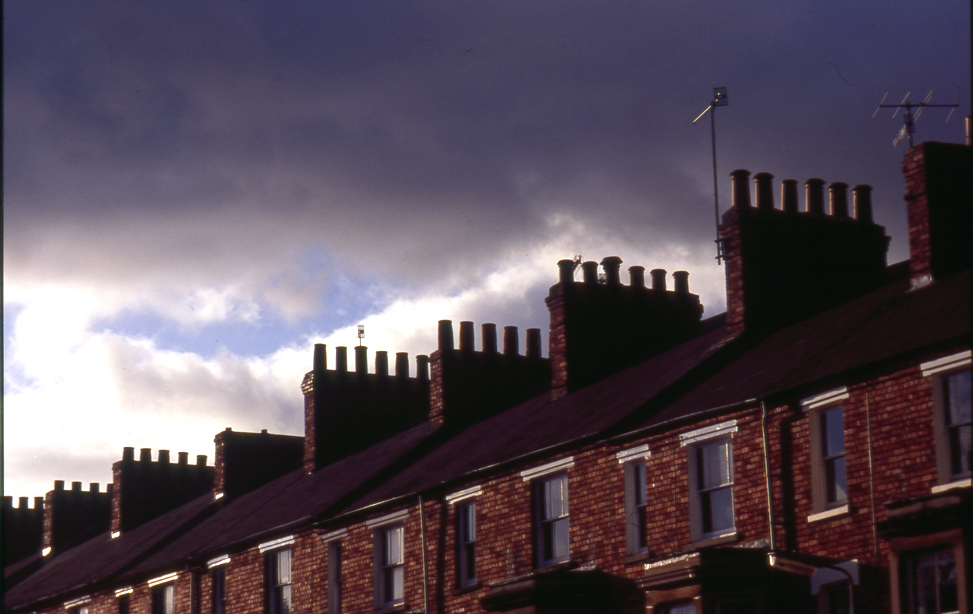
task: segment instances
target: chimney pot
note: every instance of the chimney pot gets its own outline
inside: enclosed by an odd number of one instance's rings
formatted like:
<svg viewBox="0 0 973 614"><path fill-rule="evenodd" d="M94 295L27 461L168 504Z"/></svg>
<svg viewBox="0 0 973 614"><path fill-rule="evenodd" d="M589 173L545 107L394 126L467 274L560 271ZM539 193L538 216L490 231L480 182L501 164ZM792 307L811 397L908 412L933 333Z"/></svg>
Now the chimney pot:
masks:
<svg viewBox="0 0 973 614"><path fill-rule="evenodd" d="M268 429L261 429L261 434L264 435L268 435Z"/></svg>
<svg viewBox="0 0 973 614"><path fill-rule="evenodd" d="M417 380L424 382L429 381L429 371L428 367L429 359L427 355L419 355L416 357L417 365Z"/></svg>
<svg viewBox="0 0 973 614"><path fill-rule="evenodd" d="M43 509L44 505L44 497L34 497L34 509L37 510ZM112 485L108 485L109 490Z"/></svg>
<svg viewBox="0 0 973 614"><path fill-rule="evenodd" d="M344 374L348 372L347 346L336 346L336 372Z"/></svg>
<svg viewBox="0 0 973 614"><path fill-rule="evenodd" d="M106 486L106 494L110 497L113 493L113 484L109 482Z"/></svg>
<svg viewBox="0 0 973 614"><path fill-rule="evenodd" d="M629 267L630 281L630 286L634 288L645 288L645 280L644 276L645 268L637 265Z"/></svg>
<svg viewBox="0 0 973 614"><path fill-rule="evenodd" d="M652 280L652 290L659 292L666 292L666 270L662 269L655 269L650 272Z"/></svg>
<svg viewBox="0 0 973 614"><path fill-rule="evenodd" d="M689 295L689 285L688 281L689 273L686 271L677 271L673 273L674 281L674 290L677 295Z"/></svg>
<svg viewBox="0 0 973 614"><path fill-rule="evenodd" d="M438 348L440 352L454 350L453 339L452 320L440 320L438 323Z"/></svg>
<svg viewBox="0 0 973 614"><path fill-rule="evenodd" d="M474 337L473 322L469 321L461 321L459 331L459 350L465 352L472 352L474 349Z"/></svg>
<svg viewBox="0 0 973 614"><path fill-rule="evenodd" d="M409 374L409 369L408 352L397 352L395 355L395 376L399 378L408 378Z"/></svg>
<svg viewBox="0 0 973 614"><path fill-rule="evenodd" d="M71 484L71 488L72 492L81 492L82 490L82 482L78 481L73 481Z"/></svg>
<svg viewBox="0 0 973 614"><path fill-rule="evenodd" d="M367 346L357 346L354 348L355 354L355 362L356 374L360 376L367 374Z"/></svg>
<svg viewBox="0 0 973 614"><path fill-rule="evenodd" d="M526 331L526 354L528 358L541 358L541 330L538 328L528 328Z"/></svg>
<svg viewBox="0 0 973 614"><path fill-rule="evenodd" d="M181 466L188 466L188 452L178 452L178 464Z"/></svg>
<svg viewBox="0 0 973 614"><path fill-rule="evenodd" d="M782 211L789 213L798 213L798 181L793 179L786 179L781 182L781 193Z"/></svg>
<svg viewBox="0 0 973 614"><path fill-rule="evenodd" d="M314 345L313 360L313 370L316 372L324 372L327 368L327 363L326 344L321 343L317 343Z"/></svg>
<svg viewBox="0 0 973 614"><path fill-rule="evenodd" d="M761 172L754 175L754 188L756 200L756 208L762 210L774 210L773 183L773 175L766 172Z"/></svg>
<svg viewBox="0 0 973 614"><path fill-rule="evenodd" d="M484 354L495 354L497 351L497 333L496 324L492 323L484 323L481 327L481 349Z"/></svg>
<svg viewBox="0 0 973 614"><path fill-rule="evenodd" d="M89 492L94 493L99 493L100 491L100 484L98 483L90 483L89 488Z"/></svg>
<svg viewBox="0 0 973 614"><path fill-rule="evenodd" d="M161 448L158 452L158 462L161 464L170 464L170 450L161 450Z"/></svg>
<svg viewBox="0 0 973 614"><path fill-rule="evenodd" d="M819 178L813 178L805 181L806 194L805 195L805 211L814 215L824 215L823 202L823 188L825 181Z"/></svg>
<svg viewBox="0 0 973 614"><path fill-rule="evenodd" d="M375 374L386 378L389 374L388 351L377 351L375 357Z"/></svg>
<svg viewBox="0 0 973 614"><path fill-rule="evenodd" d="M559 283L564 284L573 283L573 279L575 264L573 260L567 259L558 260L559 276Z"/></svg>
<svg viewBox="0 0 973 614"><path fill-rule="evenodd" d="M854 216L857 221L864 223L872 223L872 218L871 193L872 187L868 185L857 185L852 188L853 200Z"/></svg>
<svg viewBox="0 0 973 614"><path fill-rule="evenodd" d="M122 461L134 461L134 447L123 447L123 456Z"/></svg>
<svg viewBox="0 0 973 614"><path fill-rule="evenodd" d="M748 180L750 176L750 172L745 169L738 169L731 172L731 206L734 208L750 208L750 193Z"/></svg>
<svg viewBox="0 0 973 614"><path fill-rule="evenodd" d="M829 201L830 215L836 218L848 218L847 191L848 184L841 182L834 182L828 185L829 195Z"/></svg>
<svg viewBox="0 0 973 614"><path fill-rule="evenodd" d="M57 491L64 491L65 482L62 480L55 480L54 483L54 490Z"/></svg>
<svg viewBox="0 0 973 614"><path fill-rule="evenodd" d="M28 507L29 498L25 496L21 496L18 500L18 508L26 510Z"/></svg>
<svg viewBox="0 0 973 614"><path fill-rule="evenodd" d="M3 507L6 509L12 509L13 507L13 497L11 496L3 496Z"/></svg>
<svg viewBox="0 0 973 614"><path fill-rule="evenodd" d="M207 456L208 455L197 455L196 458L196 465L202 467L206 466Z"/></svg>
<svg viewBox="0 0 973 614"><path fill-rule="evenodd" d="M616 286L620 284L620 266L622 262L622 258L615 256L610 256L603 258L601 264L606 276L607 285Z"/></svg>
<svg viewBox="0 0 973 614"><path fill-rule="evenodd" d="M598 280L597 271L598 263L591 261L587 261L582 264L583 276L583 280L585 284L596 284Z"/></svg>
<svg viewBox="0 0 973 614"><path fill-rule="evenodd" d="M140 455L139 462L146 463L151 463L151 448L140 448Z"/></svg>
<svg viewBox="0 0 973 614"><path fill-rule="evenodd" d="M505 326L503 329L503 353L509 356L518 355L519 344L518 331L517 326Z"/></svg>

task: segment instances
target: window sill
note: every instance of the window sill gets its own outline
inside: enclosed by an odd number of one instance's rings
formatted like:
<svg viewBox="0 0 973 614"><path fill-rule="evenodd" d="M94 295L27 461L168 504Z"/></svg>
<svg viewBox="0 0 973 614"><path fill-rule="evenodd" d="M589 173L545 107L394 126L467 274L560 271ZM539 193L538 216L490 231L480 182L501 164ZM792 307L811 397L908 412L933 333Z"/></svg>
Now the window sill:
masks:
<svg viewBox="0 0 973 614"><path fill-rule="evenodd" d="M639 563L649 559L651 554L647 549L646 551L634 554L626 555L622 561L625 565Z"/></svg>
<svg viewBox="0 0 973 614"><path fill-rule="evenodd" d="M455 587L452 591L452 595L457 596L462 595L473 592L479 589L483 586L479 581L472 584L460 587Z"/></svg>
<svg viewBox="0 0 973 614"><path fill-rule="evenodd" d="M532 574L542 574L563 569L575 569L579 564L575 561L571 560L561 561L562 562L553 563L534 569Z"/></svg>
<svg viewBox="0 0 973 614"><path fill-rule="evenodd" d="M844 517L855 513L855 509L846 503L845 505L827 510L807 516L807 522L814 523Z"/></svg>
<svg viewBox="0 0 973 614"><path fill-rule="evenodd" d="M377 609L374 610L374 614L391 614L400 612L404 612L408 609L405 602L391 606Z"/></svg>
<svg viewBox="0 0 973 614"><path fill-rule="evenodd" d="M969 477L944 484L934 486L930 489L932 494L936 494L960 488L969 488L973 483Z"/></svg>
<svg viewBox="0 0 973 614"><path fill-rule="evenodd" d="M732 532L712 537L705 538L690 544L690 549L697 550L736 542L741 539L741 535L736 531L732 531Z"/></svg>

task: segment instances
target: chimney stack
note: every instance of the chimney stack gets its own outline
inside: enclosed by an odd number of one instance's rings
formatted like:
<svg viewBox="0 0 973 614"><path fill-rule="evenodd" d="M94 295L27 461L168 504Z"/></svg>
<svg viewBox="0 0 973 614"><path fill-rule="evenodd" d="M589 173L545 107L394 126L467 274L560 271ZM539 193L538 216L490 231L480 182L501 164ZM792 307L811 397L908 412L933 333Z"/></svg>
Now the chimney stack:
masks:
<svg viewBox="0 0 973 614"><path fill-rule="evenodd" d="M64 481L58 480L55 484L55 488L46 494L43 505L43 532L41 548L50 556L109 529L111 518L111 490L102 494L98 484L91 484L89 492L82 491L82 482L72 481L70 490L64 490ZM26 498L21 498L22 507L26 506ZM35 508L41 503L35 500Z"/></svg>
<svg viewBox="0 0 973 614"><path fill-rule="evenodd" d="M111 531L117 533L130 530L210 491L213 487L214 469L205 465L206 455L197 455L197 465L170 464L169 450L159 450L158 462L151 462L151 449L145 447L141 450L139 462L134 460L134 454L129 453L130 448L124 448L122 460L115 462L112 467L113 483L110 487ZM179 453L180 460L184 455L188 463L188 453Z"/></svg>
<svg viewBox="0 0 973 614"><path fill-rule="evenodd" d="M888 241L883 228L870 222L870 214L860 221L848 218L846 183L835 182L829 186L831 215L825 215L823 204L823 180L815 178L806 181L806 213L797 213L796 180L782 181L782 211L763 201L773 190L769 174L759 173L755 176L758 193L758 208L735 206L724 214L719 230L724 254L727 294L727 329L732 334L741 334L745 329L773 327L788 324L878 287L885 281L885 257ZM856 204L869 209L867 190L856 188ZM736 191L748 171L733 171L731 181Z"/></svg>
<svg viewBox="0 0 973 614"><path fill-rule="evenodd" d="M971 147L962 145L933 142L924 142L906 151L902 167L905 180L910 252L910 275L913 287L920 287L933 281L943 279L968 268L972 257L970 232L973 197L971 193Z"/></svg>
<svg viewBox="0 0 973 614"><path fill-rule="evenodd" d="M304 395L305 434L302 442L304 470L309 473L420 423L428 417L428 359L424 356L417 357L417 377L409 378L409 355L403 352L395 354L395 378L389 378L388 351L376 351L374 373L368 373L368 347L355 346L355 377L348 377L347 347L335 347L335 370L328 370L325 344L316 344L314 348L313 370L305 375L301 388ZM451 324L446 331L452 343ZM238 484L239 489L252 487ZM272 446L270 442L259 446Z"/></svg>
<svg viewBox="0 0 973 614"><path fill-rule="evenodd" d="M687 272L674 273L675 292L668 292L666 288L666 271L658 268L651 271L652 289L645 288L644 267L630 267L631 286L623 286L619 279L620 258L612 256L604 259L606 284L593 283L597 272L586 262L584 266L585 282L577 283L567 273L569 261L559 261L559 283L552 287L546 301L550 314L549 354L552 374L552 400L645 360L697 334L702 310L698 296L689 294ZM739 191L748 193L747 180L749 173L743 170L743 186ZM738 193L736 202L742 202L743 196Z"/></svg>
<svg viewBox="0 0 973 614"><path fill-rule="evenodd" d="M302 467L304 437L271 434L264 430L259 433L236 432L228 429L215 435L215 461L213 490L216 497L238 495Z"/></svg>

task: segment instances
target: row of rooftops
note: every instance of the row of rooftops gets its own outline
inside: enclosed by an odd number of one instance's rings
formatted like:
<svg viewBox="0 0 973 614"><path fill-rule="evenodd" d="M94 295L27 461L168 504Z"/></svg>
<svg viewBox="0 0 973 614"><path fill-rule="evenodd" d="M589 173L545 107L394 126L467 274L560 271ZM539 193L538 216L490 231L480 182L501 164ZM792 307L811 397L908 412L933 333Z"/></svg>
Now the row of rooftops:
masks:
<svg viewBox="0 0 973 614"><path fill-rule="evenodd" d="M473 323L460 322L458 350L453 344L452 323L440 321L438 350L422 357L408 400L427 399L425 408L415 409L390 432L344 447L340 454L319 453L358 424L342 418L366 398L337 394L334 377L348 371L339 348L336 370L327 370L324 346L315 347L314 368L304 380L306 432L304 438L228 431L217 435L216 466L181 494L184 502L162 513L158 507L132 526L113 529L34 564L36 569L7 593L7 609L24 609L71 593L76 587L136 581L172 566L190 564L306 526L338 527L379 508L421 494L425 497L550 454L558 449L672 426L719 407L793 395L842 384L868 370L935 351L969 347L969 273L939 276L934 284L915 284L915 263L883 267L880 287L808 316L778 326L734 328L731 311L702 321L698 296L671 310L621 298L612 303L612 288L619 288L619 258L603 260L604 280L599 283L596 266L585 262L583 281L573 281L574 261L559 262L559 280L546 300L552 314L550 359L539 357L539 330L528 331L526 356L517 355L516 331L504 334L504 354L496 352L496 326L484 324L480 353L473 350ZM531 361L544 367L503 396L470 403L472 396L483 396L475 380L480 375L490 389L510 372L486 369L484 359L517 356L513 369L523 371ZM618 319L640 321L645 330L637 340L650 355L621 352L601 335L602 326ZM242 460L232 458L234 449L255 463L286 448L285 458L265 475L253 478L251 468L230 476ZM669 293L659 268L653 272L653 291L690 298L687 274L675 273L675 290ZM116 480L111 496L123 500L118 476L125 466L152 461L146 449L136 463L132 447L115 466ZM872 227L867 188L856 186L856 220ZM755 176L758 211L766 206L766 173ZM832 189L832 218L841 222L841 184ZM174 465L162 452L155 466L192 467L183 452ZM643 267L631 267L631 288L644 288ZM736 182L733 211L751 206ZM724 235L747 231L746 222L729 230L735 218L724 216ZM387 353L376 353L377 378L387 374ZM366 373L365 348L356 348L356 368ZM676 328L661 337L652 325ZM786 211L793 186L784 181ZM930 208L958 202L952 194ZM744 294L752 291L744 278L737 287ZM969 148L953 152L969 160ZM598 356L599 366L585 361Z"/></svg>

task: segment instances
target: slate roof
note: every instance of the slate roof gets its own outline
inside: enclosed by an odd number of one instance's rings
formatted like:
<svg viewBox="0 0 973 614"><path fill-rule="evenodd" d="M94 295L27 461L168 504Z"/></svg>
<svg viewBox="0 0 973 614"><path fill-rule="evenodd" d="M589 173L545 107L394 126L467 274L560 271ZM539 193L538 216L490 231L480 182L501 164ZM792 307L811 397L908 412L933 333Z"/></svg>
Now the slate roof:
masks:
<svg viewBox="0 0 973 614"><path fill-rule="evenodd" d="M970 273L965 272L911 291L909 281L903 280L784 329L768 337L674 403L642 422L640 427L650 427L713 408L757 398L764 398L787 393L807 395L860 381L859 371L908 358L918 354L969 347L970 321Z"/></svg>

